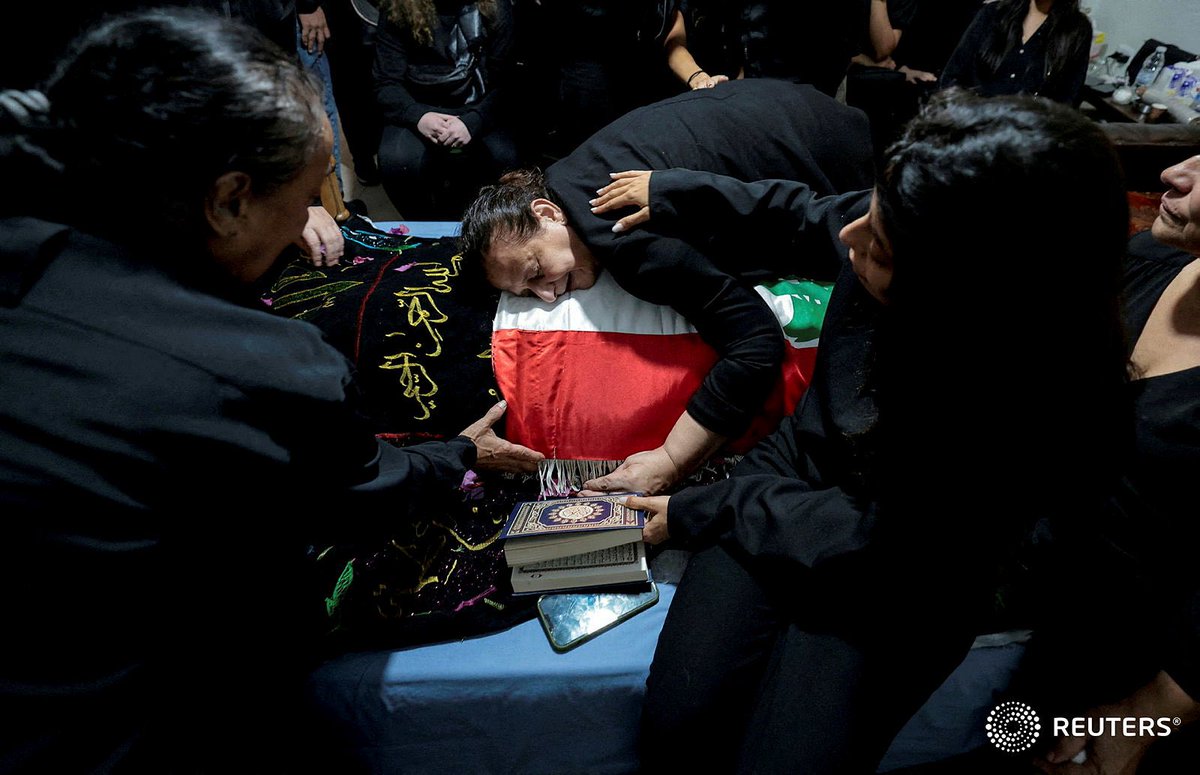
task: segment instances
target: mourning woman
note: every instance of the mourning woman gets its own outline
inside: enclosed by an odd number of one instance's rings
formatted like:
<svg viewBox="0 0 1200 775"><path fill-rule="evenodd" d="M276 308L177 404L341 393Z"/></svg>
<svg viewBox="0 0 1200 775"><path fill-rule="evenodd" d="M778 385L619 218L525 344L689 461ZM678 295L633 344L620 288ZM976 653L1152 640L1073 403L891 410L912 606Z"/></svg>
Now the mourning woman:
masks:
<svg viewBox="0 0 1200 775"><path fill-rule="evenodd" d="M893 148L873 192L817 199L801 185L781 180L747 184L704 173L653 172L647 199L629 201L699 238L706 224L789 228L798 234L797 250L837 253L844 263L829 303L813 381L793 416L748 454L729 480L665 497L632 499L655 514L645 530L648 541L670 540L696 550L672 604L651 669L644 709L642 751L648 770L683 757L714 772L872 773L894 735L965 655L991 602L997 568L1041 519L1085 521L1101 506L1128 436L1122 339L1115 301L1128 212L1114 151L1095 126L1066 107L1018 96L985 100L952 91L925 110ZM1029 207L1054 209L1056 218L1030 222ZM819 223L846 223L836 241Z"/></svg>
<svg viewBox="0 0 1200 775"><path fill-rule="evenodd" d="M458 214L463 203L455 201L473 193L464 189L464 180L490 180L517 164L517 147L507 121L505 83L510 70L513 39L511 0L389 0L379 4L384 13L377 36L374 74L376 98L385 123L379 151L379 165L383 185L392 202L406 219L446 219ZM454 177L460 190L447 201L440 197L443 180Z"/></svg>
<svg viewBox="0 0 1200 775"><path fill-rule="evenodd" d="M942 73L941 85L969 88L985 96L1023 93L1035 95L1072 105L1078 105L1086 72L1092 37L1091 23L1080 9L1078 0L997 0L983 6L967 29Z"/></svg>
<svg viewBox="0 0 1200 775"><path fill-rule="evenodd" d="M301 231L329 162L330 131L316 82L258 32L216 17L174 10L111 19L78 40L43 92L0 93L0 167L9 182L0 202L0 506L6 555L0 581L9 592L0 681L0 769L7 771L235 772L299 771L292 759L305 741L296 716L311 596L299 582L306 545L382 534L418 506L418 496L458 483L467 466L531 467L537 455L499 440L489 428L504 410L497 407L454 440L401 450L380 445L358 415L349 365L310 324L275 316L255 300L254 286Z"/></svg>

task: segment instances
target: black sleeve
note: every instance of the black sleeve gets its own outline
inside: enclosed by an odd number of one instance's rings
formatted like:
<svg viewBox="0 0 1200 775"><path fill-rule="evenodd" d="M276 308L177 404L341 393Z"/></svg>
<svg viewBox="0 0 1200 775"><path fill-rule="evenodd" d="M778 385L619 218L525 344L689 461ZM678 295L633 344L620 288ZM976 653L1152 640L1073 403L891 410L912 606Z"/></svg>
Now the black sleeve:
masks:
<svg viewBox="0 0 1200 775"><path fill-rule="evenodd" d="M971 88L979 86L981 82L980 63L979 53L991 32L991 26L994 21L994 15L986 5L976 15L966 30L942 72L940 87L944 89L953 86Z"/></svg>
<svg viewBox="0 0 1200 775"><path fill-rule="evenodd" d="M910 28L916 15L917 9L917 0L887 0L888 15L893 29L904 31Z"/></svg>
<svg viewBox="0 0 1200 775"><path fill-rule="evenodd" d="M722 539L732 539L751 556L781 560L815 569L826 560L865 548L874 520L875 505L831 483L838 462L828 454L828 433L823 418L821 392L825 386L814 383L793 416L785 419L778 430L754 448L739 465L730 479L710 486L686 489L671 497L667 527L673 539L694 548Z"/></svg>
<svg viewBox="0 0 1200 775"><path fill-rule="evenodd" d="M651 302L671 306L694 326L702 337L720 356L688 404L687 410L698 423L719 434L731 437L741 435L761 408L778 377L785 347L778 321L761 297L751 288L720 269L703 253L683 239L637 230L616 241L606 265L620 285L634 295Z"/></svg>
<svg viewBox="0 0 1200 775"><path fill-rule="evenodd" d="M1200 590L1194 590L1188 597L1173 628L1173 636L1169 644L1166 663L1163 670L1194 700L1200 702Z"/></svg>
<svg viewBox="0 0 1200 775"><path fill-rule="evenodd" d="M806 185L790 181L771 181L749 184L725 176L681 170L655 171L651 178L651 209L655 222L660 220L667 230L630 232L614 240L606 262L616 279L630 293L652 302L669 305L691 322L720 357L688 404L688 412L703 426L725 436L739 436L758 412L778 377L784 344L777 319L750 285L724 271L690 241L671 234L694 225L699 231L711 231L711 223L724 222L743 231L768 232L790 246L796 257L793 272L818 279L836 278L845 257L836 238L850 206L863 202L865 192L817 199Z"/></svg>
<svg viewBox="0 0 1200 775"><path fill-rule="evenodd" d="M506 99L506 90L512 65L513 32L512 13L508 0L497 0L495 17L489 21L486 48L486 88L484 99L461 114L461 119L473 136L481 132L486 133L495 127L504 110Z"/></svg>
<svg viewBox="0 0 1200 775"><path fill-rule="evenodd" d="M842 226L865 212L871 191L863 191L818 198L806 184L787 180L770 180L747 183L730 177L697 171L673 169L654 172L651 177L649 197L652 222L668 230L697 229L708 231L723 229L762 234L769 240L790 246L796 261L793 271L799 275L822 280L834 280L845 261L846 253L838 238Z"/></svg>
<svg viewBox="0 0 1200 775"><path fill-rule="evenodd" d="M376 38L376 56L373 71L376 99L385 120L393 125L414 128L422 116L437 109L432 106L417 102L406 86L409 56L408 47L415 44L408 32L389 21L382 20Z"/></svg>
<svg viewBox="0 0 1200 775"><path fill-rule="evenodd" d="M1050 99L1077 107L1081 100L1081 91L1086 77L1092 37L1091 27L1086 17L1080 14L1079 23L1070 31L1070 52L1067 60L1062 69L1046 80L1040 95Z"/></svg>

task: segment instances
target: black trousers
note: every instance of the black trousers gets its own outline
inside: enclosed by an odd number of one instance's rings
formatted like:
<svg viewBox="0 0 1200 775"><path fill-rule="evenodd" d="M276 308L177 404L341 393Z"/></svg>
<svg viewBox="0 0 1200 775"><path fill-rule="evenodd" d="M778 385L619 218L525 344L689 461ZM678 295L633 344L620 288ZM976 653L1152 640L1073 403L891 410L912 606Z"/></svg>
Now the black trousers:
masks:
<svg viewBox="0 0 1200 775"><path fill-rule="evenodd" d="M954 614L938 610L935 600L904 600L915 609L911 628L895 631L888 622L854 624L850 637L826 626L805 626L803 589L780 590L777 577L769 582L719 545L694 555L675 595L651 666L643 712L640 747L644 770L773 773L873 773L894 736L966 655L974 636L970 624L956 624Z"/></svg>
<svg viewBox="0 0 1200 775"><path fill-rule="evenodd" d="M390 125L384 127L378 158L379 170L385 191L403 218L411 220L457 220L483 184L494 182L504 171L517 167L519 160L517 146L510 133L501 128L475 137L462 149L450 149L431 143L411 129Z"/></svg>
<svg viewBox="0 0 1200 775"><path fill-rule="evenodd" d="M360 176L372 177L375 168L374 157L379 146L383 123L375 98L372 68L375 55L374 41L375 31L355 14L349 0L334 0L322 4L332 36L326 44L335 99L346 141L356 169Z"/></svg>

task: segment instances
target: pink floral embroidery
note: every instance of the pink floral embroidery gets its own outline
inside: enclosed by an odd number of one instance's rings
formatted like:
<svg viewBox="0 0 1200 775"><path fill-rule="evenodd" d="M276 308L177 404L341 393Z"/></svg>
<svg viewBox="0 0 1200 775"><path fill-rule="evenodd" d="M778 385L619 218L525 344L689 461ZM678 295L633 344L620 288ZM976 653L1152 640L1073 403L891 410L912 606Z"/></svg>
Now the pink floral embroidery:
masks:
<svg viewBox="0 0 1200 775"><path fill-rule="evenodd" d="M401 224L388 230L390 234L400 236L408 235L410 233L410 229L405 225Z"/></svg>

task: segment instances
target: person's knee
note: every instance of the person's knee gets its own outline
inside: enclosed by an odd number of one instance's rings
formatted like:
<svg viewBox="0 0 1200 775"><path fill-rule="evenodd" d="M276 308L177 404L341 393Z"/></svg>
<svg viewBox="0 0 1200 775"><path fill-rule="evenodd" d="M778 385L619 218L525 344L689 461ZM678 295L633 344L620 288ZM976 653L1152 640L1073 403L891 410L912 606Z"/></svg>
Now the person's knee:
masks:
<svg viewBox="0 0 1200 775"><path fill-rule="evenodd" d="M423 142L411 130L388 126L383 133L378 152L378 164L381 174L388 178L410 178L419 175L427 165L427 150Z"/></svg>

